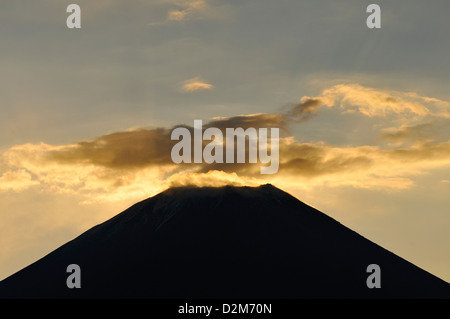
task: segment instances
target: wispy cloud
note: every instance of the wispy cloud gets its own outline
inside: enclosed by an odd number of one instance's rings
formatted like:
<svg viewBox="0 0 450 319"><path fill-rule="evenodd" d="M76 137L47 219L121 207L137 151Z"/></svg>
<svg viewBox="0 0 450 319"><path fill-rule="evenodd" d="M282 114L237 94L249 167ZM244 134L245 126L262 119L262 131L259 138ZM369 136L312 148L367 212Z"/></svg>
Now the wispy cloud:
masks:
<svg viewBox="0 0 450 319"><path fill-rule="evenodd" d="M188 19L194 14L206 8L207 4L205 0L177 0L174 4L178 7L175 9L169 10L167 17L167 21L180 21Z"/></svg>
<svg viewBox="0 0 450 319"><path fill-rule="evenodd" d="M448 115L446 107L450 104L441 100L420 95L414 92L405 92L390 90L383 90L365 87L354 82L353 84L342 84L336 85L324 90L319 96L313 97L303 96L298 104L293 106L286 115L291 117L293 121L302 122L311 118L316 115L320 107L337 107L348 113L357 112L369 117L374 117L387 116L393 114L405 117L422 117L435 114L439 116ZM436 109L434 112L429 107Z"/></svg>
<svg viewBox="0 0 450 319"><path fill-rule="evenodd" d="M194 77L194 78L188 80L182 83L182 91L192 93L190 92L194 92L213 89L214 87L213 85L204 81L198 77Z"/></svg>
<svg viewBox="0 0 450 319"><path fill-rule="evenodd" d="M434 141L440 137L442 131L450 126L450 124L447 120L447 123L440 123L432 122L422 123L415 125L402 125L399 127L391 127L382 129L380 136L381 140L389 143L396 146L405 145L416 145L425 143L429 143Z"/></svg>

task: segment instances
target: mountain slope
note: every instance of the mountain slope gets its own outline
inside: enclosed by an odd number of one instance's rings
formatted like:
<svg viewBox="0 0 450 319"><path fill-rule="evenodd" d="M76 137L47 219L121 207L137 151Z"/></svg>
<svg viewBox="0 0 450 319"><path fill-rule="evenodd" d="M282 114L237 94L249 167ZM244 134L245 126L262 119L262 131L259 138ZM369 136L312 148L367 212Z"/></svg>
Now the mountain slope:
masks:
<svg viewBox="0 0 450 319"><path fill-rule="evenodd" d="M258 187L239 187L203 188L189 187L173 188L138 203L107 221L92 228L31 265L0 282L0 298L80 298L120 298L137 297L160 298L364 298L450 298L450 285L366 239L331 218L271 185L265 185ZM69 289L66 285L68 264L78 264L81 268L81 289ZM366 285L368 264L378 264L381 268L381 289L369 289Z"/></svg>

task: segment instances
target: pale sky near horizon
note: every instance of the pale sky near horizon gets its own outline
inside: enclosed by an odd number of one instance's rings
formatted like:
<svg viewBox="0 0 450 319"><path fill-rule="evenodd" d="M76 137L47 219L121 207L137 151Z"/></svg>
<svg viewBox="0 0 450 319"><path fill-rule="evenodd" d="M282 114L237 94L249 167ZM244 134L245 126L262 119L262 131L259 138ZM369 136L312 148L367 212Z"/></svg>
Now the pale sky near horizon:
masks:
<svg viewBox="0 0 450 319"><path fill-rule="evenodd" d="M0 2L0 109L0 280L21 269L91 227L120 212L132 204L155 194L172 185L195 182L201 185L256 185L269 182L329 215L367 238L448 282L450 278L450 93L450 40L449 1L426 1L292 0L157 0L151 1L99 0L93 1L5 0ZM262 127L277 123L284 128L280 144L280 171L275 175L263 176L245 167L177 166L170 162L167 133L175 125L193 125L194 119L220 124L247 120ZM71 2L81 6L81 29L68 29L66 8ZM366 8L372 2L381 6L381 29L368 29Z"/></svg>

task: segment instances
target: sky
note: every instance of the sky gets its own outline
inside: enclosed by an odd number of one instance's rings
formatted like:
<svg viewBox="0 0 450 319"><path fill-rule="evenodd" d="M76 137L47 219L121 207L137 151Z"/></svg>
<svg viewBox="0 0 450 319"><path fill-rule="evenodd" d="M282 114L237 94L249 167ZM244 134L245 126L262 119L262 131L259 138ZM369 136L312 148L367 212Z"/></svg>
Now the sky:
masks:
<svg viewBox="0 0 450 319"><path fill-rule="evenodd" d="M445 0L424 1L296 0L153 0L88 0L67 1L45 0L2 0L0 4L0 205L0 279L7 277L99 223L106 220L135 203L170 187L194 183L201 186L273 184L332 217L367 238L446 281L450 282L450 123L449 2ZM262 176L256 164L174 164L170 156L173 143L170 139L171 130L179 125L192 128L194 120L202 120L205 127L280 127L279 169L276 174ZM66 27L67 5L77 3L81 9L81 29L70 29ZM375 2L381 7L381 29L368 29L366 6Z"/></svg>

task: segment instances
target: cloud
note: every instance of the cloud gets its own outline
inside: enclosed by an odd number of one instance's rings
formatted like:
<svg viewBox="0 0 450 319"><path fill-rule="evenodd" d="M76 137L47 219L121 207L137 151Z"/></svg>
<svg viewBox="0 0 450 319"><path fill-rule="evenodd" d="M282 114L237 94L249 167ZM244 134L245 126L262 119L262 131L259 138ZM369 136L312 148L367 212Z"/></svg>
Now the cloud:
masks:
<svg viewBox="0 0 450 319"><path fill-rule="evenodd" d="M172 187L192 185L200 186L217 187L226 185L241 186L258 186L260 182L256 179L252 179L244 176L240 176L234 172L228 173L218 170L210 170L204 173L202 172L183 171L175 174L169 177L167 181L168 186Z"/></svg>
<svg viewBox="0 0 450 319"><path fill-rule="evenodd" d="M180 21L185 20L189 18L196 13L203 10L208 6L205 0L178 0L173 2L179 9L175 9L169 10L167 17L167 21Z"/></svg>
<svg viewBox="0 0 450 319"><path fill-rule="evenodd" d="M283 115L289 120L297 123L301 123L306 121L314 117L318 114L318 110L320 106L326 105L329 106L333 106L326 103L328 102L321 98L313 98L305 96L301 98L300 103L295 105L291 105L290 110Z"/></svg>
<svg viewBox="0 0 450 319"><path fill-rule="evenodd" d="M376 146L339 147L322 143L300 143L295 141L288 144L280 142L280 158L283 159L280 163L279 175L294 178L300 183L304 183L313 186L325 185L330 186L350 186L362 188L404 189L412 187L414 183L411 178L437 168L450 167L450 141L436 144L425 144L415 148L402 148L386 149Z"/></svg>
<svg viewBox="0 0 450 319"><path fill-rule="evenodd" d="M403 114L408 113L416 115L423 116L430 114L430 110L418 101L423 100L419 95L413 96L411 94L395 91L379 90L362 86L358 84L339 84L323 91L320 98L326 101L326 105L338 105L342 108L355 108L363 114L370 117L379 116L385 116L389 114Z"/></svg>
<svg viewBox="0 0 450 319"><path fill-rule="evenodd" d="M379 137L380 140L396 146L407 145L415 146L421 144L447 140L450 135L450 121L445 118L436 118L426 122L413 125L408 125L404 124L399 127L393 127L383 128Z"/></svg>
<svg viewBox="0 0 450 319"><path fill-rule="evenodd" d="M31 174L24 169L18 169L16 170L10 170L3 173L0 177L0 191L8 191L10 190L19 192L33 186L39 184L39 181L33 180Z"/></svg>
<svg viewBox="0 0 450 319"><path fill-rule="evenodd" d="M172 10L168 12L168 14L167 19L170 21L180 21L184 19L189 13L187 10Z"/></svg>
<svg viewBox="0 0 450 319"><path fill-rule="evenodd" d="M207 0L155 0L150 4L143 2L143 5L151 5L155 6L153 10L155 12L162 10L166 13L164 20L154 20L147 25L151 27L181 25L185 25L187 22L200 20L229 21L235 16L235 10L233 5L229 3Z"/></svg>
<svg viewBox="0 0 450 319"><path fill-rule="evenodd" d="M433 123L426 123L412 126L408 125L403 125L398 128L394 127L382 129L382 132L380 136L380 139L389 143L393 145L411 144L424 143L428 143L434 141L436 137L439 132L439 127Z"/></svg>
<svg viewBox="0 0 450 319"><path fill-rule="evenodd" d="M227 183L240 178L231 178L226 174L233 173L233 165L226 166L223 173L208 173L211 167L205 164L192 165L188 164L176 165L171 160L171 150L177 141L171 141L171 131L178 126L168 128L142 128L108 134L89 141L81 141L77 143L64 145L34 144L25 144L13 146L1 154L0 179L1 183L0 192L11 190L20 191L35 186L40 186L43 190L64 194L75 194L85 196L86 202L120 200L127 197L141 198L177 183L172 175L181 179L189 175L197 177L185 180L194 180L200 183L218 183L222 180ZM279 124L281 117L267 114L253 114L234 117L215 119L204 124L204 129L211 127L247 127L274 126ZM193 126L184 125L193 134ZM210 141L204 141L205 146Z"/></svg>
<svg viewBox="0 0 450 319"><path fill-rule="evenodd" d="M447 118L438 121L434 112L445 112L445 102L411 93L395 93L365 88L359 85L335 85L316 97L303 97L298 104L292 104L284 113L264 113L241 115L230 117L216 117L203 123L203 128L216 127L223 131L227 128L261 128L279 127L284 133L279 140L279 172L272 176L260 175L260 163L219 163L173 164L170 153L176 142L170 139L172 130L178 126L162 128L142 128L108 134L94 139L65 145L33 144L15 145L1 154L0 167L0 192L14 191L18 192L38 186L44 191L63 194L75 194L85 198L85 203L147 197L172 185L195 183L199 185L250 184L273 182L283 183L294 180L305 187L328 186L332 187L347 186L362 188L405 189L414 186L413 177L437 168L450 167L450 142L443 135L439 137L442 128L450 127ZM429 122L414 124L403 124L398 127L380 127L380 140L388 145L337 146L320 141L301 142L288 134L292 125L309 120L318 115L320 106L344 108L344 112L351 109L370 117L379 116L411 114L415 117L422 117ZM377 105L372 100L368 105L363 102L371 96L384 106ZM182 125L193 135L193 126ZM210 143L207 139L202 145ZM415 101L407 100L407 96Z"/></svg>
<svg viewBox="0 0 450 319"><path fill-rule="evenodd" d="M203 81L198 77L196 77L191 79L184 82L182 86L182 91L187 92L193 92L207 90L213 89L215 87L211 84L207 83Z"/></svg>
<svg viewBox="0 0 450 319"><path fill-rule="evenodd" d="M234 128L241 127L244 129L251 127L255 128L259 128L268 127L266 128L275 127L280 128L286 130L288 129L287 124L285 121L285 116L281 114L258 113L258 114L239 115L231 117L220 117L212 118L214 119L206 124L205 123L205 127L216 127L222 130L226 128Z"/></svg>
<svg viewBox="0 0 450 319"><path fill-rule="evenodd" d="M342 109L344 113L358 112L369 117L384 117L392 114L403 117L401 119L416 119L428 116L442 116L449 117L448 109L449 103L441 100L420 95L414 92L405 92L390 90L383 90L365 87L355 83L349 84L338 84L324 90L319 96L313 97L303 96L298 104L294 105L285 113L286 117L294 122L300 123L310 119L317 115L319 108L323 106L330 107L336 107Z"/></svg>
<svg viewBox="0 0 450 319"><path fill-rule="evenodd" d="M279 173L275 176L260 176L259 171L259 164L194 164L174 165L169 157L170 151L169 143L154 143L167 134L165 129L151 129L129 132L113 133L115 137L123 134L126 138L111 138L107 135L90 142L84 142L71 145L52 146L44 144L36 145L29 144L13 147L2 155L8 166L8 171L2 175L3 186L0 190L5 191L5 185L12 189L19 190L38 185L51 192L82 195L86 197L86 203L94 201L112 201L127 198L140 198L148 196L172 185L183 185L189 183L208 185L260 183L293 178L299 183L313 187L324 185L335 187L340 186L350 186L362 188L377 188L404 189L415 185L410 177L427 172L431 169L450 166L450 142L435 144L424 144L420 147L412 149L396 148L387 150L377 146L338 147L321 142L300 143L292 137L280 138L280 164ZM141 151L144 145L153 145L152 152Z"/></svg>
<svg viewBox="0 0 450 319"><path fill-rule="evenodd" d="M48 151L45 157L48 162L52 161L60 163L82 163L95 165L112 168L134 168L163 165L171 162L170 152L173 145L170 141L170 129L158 128L153 129L138 129L122 132L118 132L102 136L92 141L85 141L72 145L62 146L57 149Z"/></svg>

